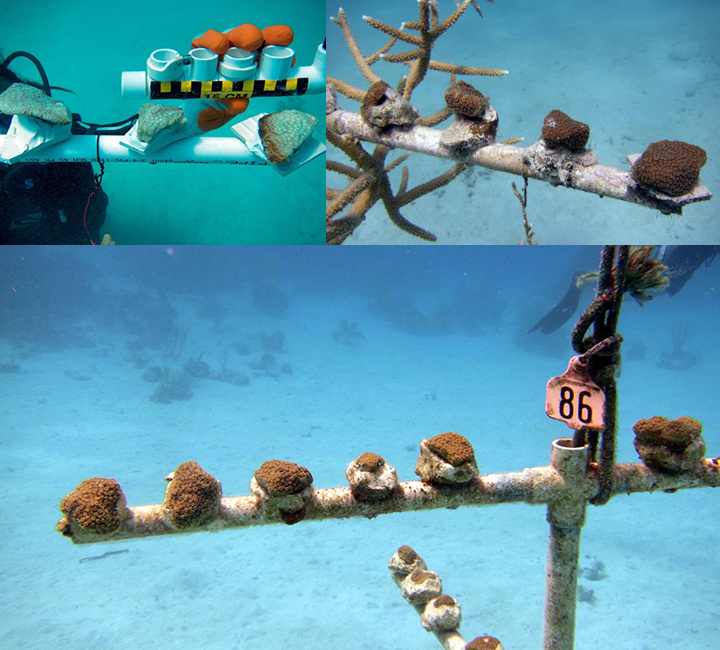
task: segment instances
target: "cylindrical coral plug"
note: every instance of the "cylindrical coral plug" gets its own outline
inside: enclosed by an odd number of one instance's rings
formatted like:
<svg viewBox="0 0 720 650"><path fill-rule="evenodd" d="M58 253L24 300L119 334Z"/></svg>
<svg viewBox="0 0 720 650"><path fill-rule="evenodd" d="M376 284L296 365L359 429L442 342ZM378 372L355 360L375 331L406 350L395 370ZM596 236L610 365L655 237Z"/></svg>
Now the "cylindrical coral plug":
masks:
<svg viewBox="0 0 720 650"><path fill-rule="evenodd" d="M428 631L447 631L456 630L459 626L462 619L460 606L456 600L450 596L446 595L441 595L427 603L421 617L421 625Z"/></svg>
<svg viewBox="0 0 720 650"><path fill-rule="evenodd" d="M467 483L479 474L473 448L469 441L459 434L449 432L435 436L428 440L423 440L420 445L421 452L414 472L425 482L440 484L458 484Z"/></svg>
<svg viewBox="0 0 720 650"><path fill-rule="evenodd" d="M402 596L409 602L414 604L421 603L425 603L434 598L442 594L442 582L440 576L435 572L416 569L403 580L400 585Z"/></svg>
<svg viewBox="0 0 720 650"><path fill-rule="evenodd" d="M350 463L346 469L345 475L350 484L353 496L359 501L366 501L381 500L388 497L396 487L398 483L397 473L394 467L390 465L379 455L371 452L366 452Z"/></svg>
<svg viewBox="0 0 720 650"><path fill-rule="evenodd" d="M250 488L254 495L263 502L265 508L268 513L278 512L284 523L291 525L300 521L305 517L307 505L313 494L312 475L308 469L292 462L277 460L270 460L263 463L259 469L255 471L254 476L250 483Z"/></svg>

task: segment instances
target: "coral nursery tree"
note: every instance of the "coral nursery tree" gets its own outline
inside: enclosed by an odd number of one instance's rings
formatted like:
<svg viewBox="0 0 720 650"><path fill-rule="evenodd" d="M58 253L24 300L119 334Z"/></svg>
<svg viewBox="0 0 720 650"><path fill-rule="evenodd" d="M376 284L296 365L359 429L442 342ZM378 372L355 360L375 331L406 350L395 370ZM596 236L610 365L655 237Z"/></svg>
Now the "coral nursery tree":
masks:
<svg viewBox="0 0 720 650"><path fill-rule="evenodd" d="M597 155L587 147L589 127L558 110L550 111L543 124L541 140L529 147L515 147L520 138L495 143L498 115L485 96L467 82L458 80L456 76L501 76L507 74L505 70L457 65L432 59L434 44L472 7L482 17L478 0L456 0L457 8L441 20L437 0L418 0L418 17L397 27L364 15L365 23L388 36L388 41L370 56L363 53L351 30L346 13L341 8L332 20L339 26L354 61L369 86L363 90L329 74L327 78L326 105L326 140L348 159L349 163L328 159L326 165L331 185L337 176L346 179L344 188L326 187L326 243L341 244L363 223L370 208L380 201L392 223L405 232L428 241L436 241L435 235L407 219L400 211L409 203L450 183L472 164L479 166L650 207L667 214L680 214L684 205L711 198L711 193L699 182L699 172L707 157L703 149L683 142L663 141L651 144L642 156L628 156L632 169L626 171L598 164ZM422 116L412 103L412 95L431 70L449 74L449 86L445 90L445 105L430 115ZM413 152L444 158L453 164L446 172L409 188L409 169L403 164ZM381 78L372 67L380 61L395 64L402 73L394 85ZM522 205L527 243L535 243L525 213L527 194L516 193ZM361 103L359 113L342 109L343 97ZM393 148L407 151L389 163L388 157ZM399 182L394 187L389 174L401 167ZM454 122L444 129L434 128L452 117Z"/></svg>

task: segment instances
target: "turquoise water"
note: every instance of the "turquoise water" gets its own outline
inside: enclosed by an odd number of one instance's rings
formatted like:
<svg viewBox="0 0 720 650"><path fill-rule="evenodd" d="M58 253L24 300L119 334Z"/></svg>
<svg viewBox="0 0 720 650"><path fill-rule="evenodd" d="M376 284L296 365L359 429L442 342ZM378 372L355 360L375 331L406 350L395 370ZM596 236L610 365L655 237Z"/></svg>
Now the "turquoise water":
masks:
<svg viewBox="0 0 720 650"><path fill-rule="evenodd" d="M432 59L462 65L509 70L503 77L459 76L489 97L499 116L498 140L523 137L522 147L537 142L545 116L555 108L590 126L590 144L603 164L627 170L627 154L642 153L651 142L679 139L705 148L708 158L700 179L713 192L720 187L718 138L720 62L717 46L720 36L720 4L711 0L683 4L669 0L608 0L604 2L567 0L499 0L494 4L479 0L484 19L471 8L436 43ZM681 244L700 244L720 241L717 199L685 207L683 216L669 215L623 202L530 181L528 196L528 216L540 244L601 244L611 241L644 241ZM521 210L510 184L518 178L477 167L466 171L451 184L406 206L401 212L410 221L434 233L445 244L513 244L525 239ZM328 16L335 16L342 5L364 55L371 55L387 42L387 36L363 22L363 14L396 26L418 18L415 1L350 0L328 4ZM399 230L389 220L381 205L376 205L347 244L422 244L427 243ZM369 87L349 53L339 27L328 19L328 76L337 77L363 90ZM431 71L411 97L423 117L444 108L443 95L449 84L449 75ZM410 188L450 169L449 162L414 154L408 160ZM408 70L404 65L380 62L372 69L393 87ZM441 19L456 8L452 0L439 0ZM341 97L340 107L357 112L359 103ZM343 188L343 178L330 173L329 186ZM400 182L400 168L389 176L396 191ZM410 51L413 46L398 44L390 52ZM331 148L329 155L342 161L342 156Z"/></svg>
<svg viewBox="0 0 720 650"><path fill-rule="evenodd" d="M404 480L412 480L420 440L451 430L471 440L482 474L547 465L552 441L571 430L543 414L546 380L563 372L572 353L568 341L572 320L552 335L526 331L562 297L574 272L597 268L599 248L559 247L352 248L312 247L118 247L110 248L5 248L0 266L0 515L5 526L0 551L0 647L7 649L252 648L430 649L439 647L400 596L385 566L399 545L410 544L444 580L444 591L461 601L465 638L492 633L509 649L541 646L547 527L544 508L520 505L397 514L362 520L299 523L76 547L54 530L60 500L86 477L116 477L133 506L161 502L167 474L191 459L222 481L224 495L248 495L250 478L263 461L276 457L309 467L316 487L343 486L345 465L365 451L379 452ZM576 648L593 650L611 647L645 650L675 647L715 650L718 636L717 492L705 489L616 497L605 507L590 507L583 534ZM700 268L677 296L660 295L642 307L627 298L620 319L624 358L619 379L619 462L637 462L631 427L640 417L689 415L703 422L708 456L718 456L720 421L717 407L720 264ZM161 403L147 372L155 365L180 376L187 361L205 361L212 375L224 369L250 380L246 386L204 377L187 379L190 398ZM363 335L338 337L343 319ZM581 307L592 299L589 288L581 295Z"/></svg>
<svg viewBox="0 0 720 650"><path fill-rule="evenodd" d="M193 37L209 28L224 30L248 21L262 27L283 22L294 28L297 65L311 65L316 50L326 36L322 20L324 5L317 0L299 3L288 0L260 3L220 1L205 4L188 2L152 3L131 0L110 8L83 0L65 2L23 3L3 2L0 44L6 55L15 50L27 50L42 61L52 84L74 90L78 96L57 91L53 93L87 121L98 123L116 122L137 113L141 101L122 99L120 85L122 71L144 69L146 59L153 50L166 47L186 52ZM323 243L321 223L323 165L320 157L284 178L268 167L173 164L156 165L106 164L103 186L110 198L105 229L118 244L288 244ZM294 107L322 118L320 95L309 95L299 98L253 100L242 117ZM14 72L35 80L37 75L32 64L23 60L11 64ZM233 138L230 124L212 133ZM323 131L318 124L314 136L324 141Z"/></svg>

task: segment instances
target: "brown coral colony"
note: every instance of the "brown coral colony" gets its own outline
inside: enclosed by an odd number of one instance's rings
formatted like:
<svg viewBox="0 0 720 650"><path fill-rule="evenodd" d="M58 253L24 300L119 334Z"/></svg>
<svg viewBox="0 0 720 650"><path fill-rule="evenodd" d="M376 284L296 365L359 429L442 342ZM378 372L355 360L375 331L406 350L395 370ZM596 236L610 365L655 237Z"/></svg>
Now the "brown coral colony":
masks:
<svg viewBox="0 0 720 650"><path fill-rule="evenodd" d="M61 500L60 509L66 516L74 520L83 529L101 534L105 534L113 532L119 528L121 521L119 510L124 504L124 496L119 484L115 479L97 478L91 478L80 483L72 493Z"/></svg>
<svg viewBox="0 0 720 650"><path fill-rule="evenodd" d="M180 465L175 471L166 492L164 504L173 525L178 528L188 528L203 525L210 522L217 516L220 500L222 495L220 483L210 474L202 469L196 461L190 461Z"/></svg>
<svg viewBox="0 0 720 650"><path fill-rule="evenodd" d="M634 443L637 451L643 463L658 470L668 472L678 472L690 470L698 463L705 453L705 443L701 435L702 424L695 419L683 416L673 420L660 416L655 416L649 419L640 420L632 427L636 435Z"/></svg>
<svg viewBox="0 0 720 650"><path fill-rule="evenodd" d="M552 110L545 118L542 130L542 138L548 147L553 148L565 148L572 152L579 152L583 150L588 142L590 130L588 125L578 121L574 120L564 113L558 110Z"/></svg>
<svg viewBox="0 0 720 650"><path fill-rule="evenodd" d="M254 474L257 481L272 497L299 493L313 482L313 477L308 469L291 462L278 460L271 460L264 462Z"/></svg>
<svg viewBox="0 0 720 650"><path fill-rule="evenodd" d="M445 100L447 107L451 109L454 113L468 117L477 117L488 105L488 98L471 85L463 81L459 81L445 91Z"/></svg>
<svg viewBox="0 0 720 650"><path fill-rule="evenodd" d="M465 646L465 650L500 650L503 646L497 638L490 636L483 637L477 637Z"/></svg>
<svg viewBox="0 0 720 650"><path fill-rule="evenodd" d="M372 472L384 466L385 462L383 458L379 455L371 452L366 452L357 458L355 462L360 469Z"/></svg>
<svg viewBox="0 0 720 650"><path fill-rule="evenodd" d="M638 184L649 189L658 190L670 196L680 196L691 191L698 181L700 170L706 162L707 158L706 152L700 147L680 141L672 141L664 140L650 144L633 166L631 176Z"/></svg>
<svg viewBox="0 0 720 650"><path fill-rule="evenodd" d="M402 545L397 551L398 555L402 561L409 565L415 562L419 557L417 553L410 547L406 545Z"/></svg>
<svg viewBox="0 0 720 650"><path fill-rule="evenodd" d="M469 441L459 434L450 432L437 435L427 441L427 447L441 458L455 467L467 462L475 462L474 450Z"/></svg>

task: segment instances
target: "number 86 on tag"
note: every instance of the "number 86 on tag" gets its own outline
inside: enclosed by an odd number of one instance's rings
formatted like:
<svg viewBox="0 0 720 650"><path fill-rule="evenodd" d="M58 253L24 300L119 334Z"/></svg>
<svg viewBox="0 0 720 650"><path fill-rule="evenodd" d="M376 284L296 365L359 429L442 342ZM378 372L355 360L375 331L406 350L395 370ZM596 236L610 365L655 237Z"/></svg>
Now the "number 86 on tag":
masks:
<svg viewBox="0 0 720 650"><path fill-rule="evenodd" d="M551 378L548 382L546 392L546 414L551 418L563 421L572 429L579 429L583 427L594 429L602 429L604 425L604 418L605 396L599 386L593 382L587 372L587 366L580 361L580 357L576 356L571 359L565 373L559 376Z"/></svg>

